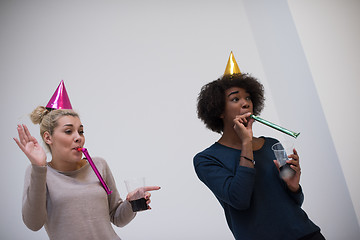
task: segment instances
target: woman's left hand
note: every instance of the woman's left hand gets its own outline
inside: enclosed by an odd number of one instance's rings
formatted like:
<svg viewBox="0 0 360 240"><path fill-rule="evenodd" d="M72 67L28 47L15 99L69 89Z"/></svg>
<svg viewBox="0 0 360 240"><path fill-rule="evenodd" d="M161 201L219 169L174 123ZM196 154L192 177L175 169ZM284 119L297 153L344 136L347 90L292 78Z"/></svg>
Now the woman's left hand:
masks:
<svg viewBox="0 0 360 240"><path fill-rule="evenodd" d="M295 192L299 190L300 186L299 184L300 180L301 170L299 161L299 157L297 152L295 148L293 150L293 154L288 155L289 160L286 161L286 163L290 164L290 166L295 172L296 173L292 176L288 178L283 178L283 179L286 183L289 189L293 192ZM275 159L274 162L279 169L279 165L277 161Z"/></svg>
<svg viewBox="0 0 360 240"><path fill-rule="evenodd" d="M135 200L141 198L145 198L146 200L146 204L148 205L148 209L152 209L151 208L149 205L151 201L150 199L151 195L151 194L149 191L159 190L161 188L158 186L146 186L137 189L129 193L128 194L126 198L127 201L130 201Z"/></svg>

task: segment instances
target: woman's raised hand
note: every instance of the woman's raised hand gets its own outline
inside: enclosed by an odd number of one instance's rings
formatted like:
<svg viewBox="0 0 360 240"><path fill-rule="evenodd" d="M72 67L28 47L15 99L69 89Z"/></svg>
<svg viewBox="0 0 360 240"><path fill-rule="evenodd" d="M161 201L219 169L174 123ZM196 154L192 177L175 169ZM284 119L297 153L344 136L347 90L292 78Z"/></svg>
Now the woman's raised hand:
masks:
<svg viewBox="0 0 360 240"><path fill-rule="evenodd" d="M33 165L44 166L46 165L46 154L44 150L40 145L36 139L35 137L31 136L31 135L26 125L18 125L17 129L18 131L19 139L15 138L14 139L14 140L22 151L23 151Z"/></svg>
<svg viewBox="0 0 360 240"><path fill-rule="evenodd" d="M234 129L238 136L242 141L251 140L252 140L253 134L252 129L252 125L254 121L254 119L249 119L249 118L251 114L250 112L240 115L237 115L233 121L234 123Z"/></svg>

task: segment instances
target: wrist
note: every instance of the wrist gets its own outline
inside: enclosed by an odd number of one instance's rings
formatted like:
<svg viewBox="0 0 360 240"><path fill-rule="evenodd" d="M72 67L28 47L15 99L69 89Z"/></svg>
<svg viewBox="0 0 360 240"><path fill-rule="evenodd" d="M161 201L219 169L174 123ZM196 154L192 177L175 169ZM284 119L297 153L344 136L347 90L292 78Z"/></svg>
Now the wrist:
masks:
<svg viewBox="0 0 360 240"><path fill-rule="evenodd" d="M252 140L245 140L247 141L243 141L241 145L242 146L242 150L247 149L251 150L252 152Z"/></svg>
<svg viewBox="0 0 360 240"><path fill-rule="evenodd" d="M298 183L298 185L294 187L292 186L290 186L288 185L289 190L294 193L299 193L300 191L300 186Z"/></svg>
<svg viewBox="0 0 360 240"><path fill-rule="evenodd" d="M255 160L252 159L248 157L241 155L240 158L243 158L248 161L253 163L255 166Z"/></svg>

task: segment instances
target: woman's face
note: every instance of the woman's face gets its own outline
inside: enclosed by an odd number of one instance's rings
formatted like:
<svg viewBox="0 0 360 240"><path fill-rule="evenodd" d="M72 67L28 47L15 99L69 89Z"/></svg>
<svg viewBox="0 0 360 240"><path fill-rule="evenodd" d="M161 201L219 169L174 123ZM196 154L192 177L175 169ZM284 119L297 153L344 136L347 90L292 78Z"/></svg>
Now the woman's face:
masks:
<svg viewBox="0 0 360 240"><path fill-rule="evenodd" d="M249 112L253 113L253 104L249 93L246 92L245 89L237 87L231 87L225 91L225 108L224 113L220 116L223 118L224 124L224 125L229 124L233 127L233 118L234 120L237 115L242 115Z"/></svg>
<svg viewBox="0 0 360 240"><path fill-rule="evenodd" d="M78 117L68 116L61 116L57 121L57 126L54 130L52 135L45 136L45 141L50 147L53 159L57 159L73 163L81 160L82 152L75 150L84 146L85 140L83 129L83 125Z"/></svg>

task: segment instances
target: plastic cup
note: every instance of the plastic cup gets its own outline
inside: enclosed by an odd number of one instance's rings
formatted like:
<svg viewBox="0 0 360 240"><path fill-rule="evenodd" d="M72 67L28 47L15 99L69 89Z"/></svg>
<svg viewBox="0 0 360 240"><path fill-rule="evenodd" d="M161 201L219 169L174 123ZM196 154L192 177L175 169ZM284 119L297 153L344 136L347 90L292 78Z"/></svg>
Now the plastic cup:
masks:
<svg viewBox="0 0 360 240"><path fill-rule="evenodd" d="M125 184L128 192L129 195L130 193L130 198L129 200L131 204L133 212L143 211L148 209L148 205L146 203L144 187L145 187L145 178L143 177L139 177L141 178L136 178L125 180Z"/></svg>
<svg viewBox="0 0 360 240"><path fill-rule="evenodd" d="M278 142L272 146L272 149L275 155L276 159L279 164L280 168L280 173L281 177L285 178L289 178L293 176L295 173L295 171L289 166L291 165L285 162L288 160L288 159L286 150L280 142ZM292 150L287 150L290 151Z"/></svg>

